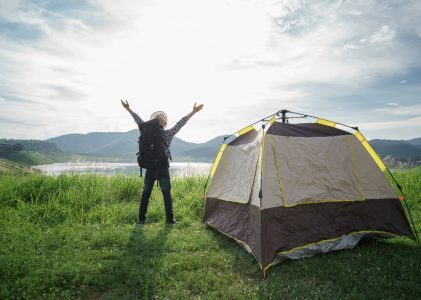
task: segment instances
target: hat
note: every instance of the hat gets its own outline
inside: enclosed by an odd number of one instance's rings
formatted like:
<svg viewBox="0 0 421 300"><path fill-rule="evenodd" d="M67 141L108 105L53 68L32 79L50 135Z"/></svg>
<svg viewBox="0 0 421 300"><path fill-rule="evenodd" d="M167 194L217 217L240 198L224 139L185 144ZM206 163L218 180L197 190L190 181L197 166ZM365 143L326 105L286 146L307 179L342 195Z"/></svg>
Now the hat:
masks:
<svg viewBox="0 0 421 300"><path fill-rule="evenodd" d="M150 118L151 120L154 119L158 119L163 128L166 128L167 124L167 115L162 111L157 111L153 113Z"/></svg>

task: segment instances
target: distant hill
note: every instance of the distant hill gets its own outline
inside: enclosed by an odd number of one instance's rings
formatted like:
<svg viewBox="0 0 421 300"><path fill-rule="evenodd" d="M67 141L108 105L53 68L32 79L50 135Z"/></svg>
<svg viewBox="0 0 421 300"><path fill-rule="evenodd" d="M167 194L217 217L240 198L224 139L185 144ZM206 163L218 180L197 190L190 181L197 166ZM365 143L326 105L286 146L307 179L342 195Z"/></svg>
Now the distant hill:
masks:
<svg viewBox="0 0 421 300"><path fill-rule="evenodd" d="M47 141L55 144L64 151L75 153L92 153L115 154L120 154L137 153L137 147L138 129L126 132L95 132L84 134L70 134L48 139Z"/></svg>
<svg viewBox="0 0 421 300"><path fill-rule="evenodd" d="M47 141L54 144L63 151L75 153L105 154L124 155L135 155L138 151L138 140L139 132L137 129L126 132L95 132L84 134L70 134L48 139ZM213 139L205 143L192 143L184 141L174 136L171 146L171 152L173 159L209 161L213 160L224 138L221 136Z"/></svg>
<svg viewBox="0 0 421 300"><path fill-rule="evenodd" d="M116 155L134 155L138 150L138 145L137 140L140 132L137 129L126 132L94 132L86 134L70 134L48 139L47 142L54 143L59 148L66 152L79 153ZM214 159L223 140L223 136L219 136L204 143L193 143L187 142L175 137L171 146L171 152L174 160L189 160L210 161ZM407 140L389 140L375 139L370 141L370 143L378 154L383 158L389 155L399 159L421 159L421 138Z"/></svg>
<svg viewBox="0 0 421 300"><path fill-rule="evenodd" d="M55 143L47 141L35 140L31 140L11 139L0 139L0 144L6 144L11 145L16 144L20 144L23 146L23 150L28 151L35 151L49 153L55 153L62 152L56 145Z"/></svg>
<svg viewBox="0 0 421 300"><path fill-rule="evenodd" d="M408 140L407 142L412 145L416 146L421 147L421 138L416 138L414 139Z"/></svg>
<svg viewBox="0 0 421 300"><path fill-rule="evenodd" d="M84 134L68 134L48 139L44 141L32 140L12 140L0 139L0 143L14 144L18 143L22 144L27 156L33 151L39 153L35 156L32 154L31 159L19 157L23 155L16 153L14 155L21 155L13 160L28 163L35 157L37 158L42 157L42 161L53 160L65 160L75 156L73 154L80 154L81 158L85 157L99 160L110 159L117 159L125 161L135 161L135 155L138 151L138 141L139 131L136 129L126 132L95 132ZM174 160L191 161L213 161L223 140L223 136L218 136L204 143L193 143L187 142L175 137L171 145L171 153ZM404 159L421 160L421 137L409 140L391 140L375 139L370 141L370 143L378 154L383 158L387 156L391 156L397 159ZM4 155L0 156L9 159L13 159Z"/></svg>
<svg viewBox="0 0 421 300"><path fill-rule="evenodd" d="M370 141L370 143L377 153L383 158L387 156L391 156L398 159L409 159L421 160L421 138L416 139L408 140L409 141L401 140L389 140L375 139Z"/></svg>

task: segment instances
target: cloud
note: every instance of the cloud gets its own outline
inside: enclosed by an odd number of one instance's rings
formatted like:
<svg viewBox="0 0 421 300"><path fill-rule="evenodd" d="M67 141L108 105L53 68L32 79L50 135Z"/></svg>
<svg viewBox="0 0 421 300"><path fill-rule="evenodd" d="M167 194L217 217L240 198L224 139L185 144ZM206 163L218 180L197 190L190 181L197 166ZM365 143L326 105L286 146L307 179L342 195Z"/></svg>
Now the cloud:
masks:
<svg viewBox="0 0 421 300"><path fill-rule="evenodd" d="M345 50L351 50L358 49L369 46L369 44L382 43L388 42L392 41L395 37L396 33L396 31L390 29L388 25L383 25L380 29L368 37L363 37L356 41L353 41L344 45L343 48Z"/></svg>
<svg viewBox="0 0 421 300"><path fill-rule="evenodd" d="M26 128L0 128L0 136L31 136L35 138L45 138L64 133L98 131L116 127L126 130L133 128L133 121L119 105L118 99L127 97L136 111L145 116L158 109L165 109L173 123L190 111L193 102L205 102L205 109L188 123L179 136L188 140L202 141L242 126L251 119L257 119L282 108L298 110L343 120L350 120L365 123L375 115L377 123L385 121L388 116L398 117L386 103L397 102L401 108L414 106L421 92L414 87L420 81L411 74L420 67L421 40L419 36L421 25L420 5L418 1L406 1L399 4L387 1L247 1L237 0L123 1L101 0L73 1L16 1L3 2L0 12L0 44L0 92L2 107L0 118L15 115L16 121L28 120L42 125L29 134Z"/></svg>
<svg viewBox="0 0 421 300"><path fill-rule="evenodd" d="M363 128L364 130L377 131L382 131L390 129L396 129L420 127L421 125L421 116L418 117L410 118L409 119L393 121L371 122L361 123L358 128Z"/></svg>
<svg viewBox="0 0 421 300"><path fill-rule="evenodd" d="M10 22L0 19L0 34L8 38L13 39L18 41L27 40L37 40L41 39L44 35L43 31L39 28L36 27L29 24L22 23L18 22Z"/></svg>
<svg viewBox="0 0 421 300"><path fill-rule="evenodd" d="M391 41L395 36L396 32L395 31L390 29L388 25L383 25L382 27L371 36L367 40L371 43L379 43Z"/></svg>
<svg viewBox="0 0 421 300"><path fill-rule="evenodd" d="M390 107L378 108L374 110L377 113L400 116L421 116L421 104L418 104L406 106L399 105L395 103L392 104L388 104L393 107Z"/></svg>
<svg viewBox="0 0 421 300"><path fill-rule="evenodd" d="M0 118L0 123L4 125L2 126L11 126L15 127L16 125L26 127L26 130L28 130L28 128L45 125L44 124L36 122L32 122L22 121L16 119L8 118L2 118L4 117Z"/></svg>
<svg viewBox="0 0 421 300"><path fill-rule="evenodd" d="M67 86L59 85L47 85L47 88L53 91L53 94L49 97L57 99L68 99L74 101L82 100L85 99L85 94L82 93Z"/></svg>

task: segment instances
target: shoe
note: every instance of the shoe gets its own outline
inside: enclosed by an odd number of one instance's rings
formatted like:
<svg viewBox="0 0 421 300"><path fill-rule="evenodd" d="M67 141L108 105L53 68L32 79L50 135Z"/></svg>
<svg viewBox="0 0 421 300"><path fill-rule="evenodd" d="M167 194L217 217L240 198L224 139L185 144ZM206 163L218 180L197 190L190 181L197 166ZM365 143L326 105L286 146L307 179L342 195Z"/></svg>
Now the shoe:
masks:
<svg viewBox="0 0 421 300"><path fill-rule="evenodd" d="M140 220L135 224L138 226L143 226L145 223L145 221L140 221Z"/></svg>
<svg viewBox="0 0 421 300"><path fill-rule="evenodd" d="M174 219L170 221L167 221L167 224L170 225L175 225L180 223L176 220Z"/></svg>

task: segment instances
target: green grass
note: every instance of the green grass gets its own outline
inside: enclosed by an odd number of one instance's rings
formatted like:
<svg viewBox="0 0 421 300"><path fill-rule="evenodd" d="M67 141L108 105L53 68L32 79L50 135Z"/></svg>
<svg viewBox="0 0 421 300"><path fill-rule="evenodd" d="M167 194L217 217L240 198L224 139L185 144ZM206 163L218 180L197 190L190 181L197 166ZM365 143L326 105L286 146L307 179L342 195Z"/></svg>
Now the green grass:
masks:
<svg viewBox="0 0 421 300"><path fill-rule="evenodd" d="M38 170L29 168L28 166L10 161L2 158L0 158L0 177L2 173L3 174L7 174L11 175L20 176L30 173L40 173Z"/></svg>
<svg viewBox="0 0 421 300"><path fill-rule="evenodd" d="M51 177L37 174L30 174L18 177L13 174L2 174L0 181L0 299L43 299L47 298L118 299L332 299L397 299L401 298L416 299L421 297L421 246L408 239L402 238L383 240L365 240L352 250L339 251L295 261L287 261L268 269L268 280L261 280L258 266L254 259L234 241L201 224L203 201L202 197L204 178L189 178L172 180L175 217L182 223L174 227L165 227L163 201L159 189L154 188L148 213L148 222L142 229L134 226L138 210L138 197L143 183L140 177L110 177L91 175L78 175ZM394 173L407 192L407 196L419 233L421 230L421 168Z"/></svg>

